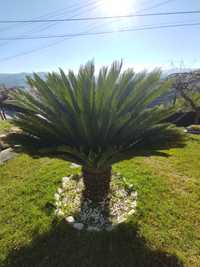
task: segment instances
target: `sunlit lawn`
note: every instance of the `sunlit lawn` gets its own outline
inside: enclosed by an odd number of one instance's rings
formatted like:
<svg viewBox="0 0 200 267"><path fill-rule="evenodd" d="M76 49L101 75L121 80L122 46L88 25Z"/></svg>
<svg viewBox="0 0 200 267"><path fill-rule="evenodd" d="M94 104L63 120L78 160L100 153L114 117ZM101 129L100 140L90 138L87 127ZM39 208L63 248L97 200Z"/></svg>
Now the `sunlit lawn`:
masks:
<svg viewBox="0 0 200 267"><path fill-rule="evenodd" d="M190 135L186 147L165 151L169 157L154 156L137 158L123 162L114 166L115 170L121 172L134 185L138 192L138 205L137 214L131 217L129 221L111 233L85 233L74 230L63 222L59 222L54 219L53 197L62 177L78 171L70 168L70 164L58 159L42 158L35 159L23 154L0 167L0 266L13 267L39 267L48 266L63 267L67 266L76 267L105 267L144 267L148 266L157 267L172 267L177 266L196 267L200 266L200 136Z"/></svg>
<svg viewBox="0 0 200 267"><path fill-rule="evenodd" d="M2 121L0 118L0 134L2 134L9 131L12 126L11 125L8 121Z"/></svg>

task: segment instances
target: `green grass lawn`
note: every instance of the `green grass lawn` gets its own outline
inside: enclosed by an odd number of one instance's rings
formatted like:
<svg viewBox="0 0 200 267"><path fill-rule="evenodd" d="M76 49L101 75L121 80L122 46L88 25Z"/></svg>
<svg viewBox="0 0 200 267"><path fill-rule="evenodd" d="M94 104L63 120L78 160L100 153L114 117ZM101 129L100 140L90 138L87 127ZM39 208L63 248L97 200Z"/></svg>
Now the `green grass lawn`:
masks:
<svg viewBox="0 0 200 267"><path fill-rule="evenodd" d="M114 166L115 170L121 172L134 186L138 193L138 206L137 213L112 233L91 233L79 232L73 229L64 222L60 222L54 219L53 197L62 177L80 170L70 168L70 164L58 159L42 158L32 158L24 153L0 167L0 267L9 267L89 267L176 267L180 266L189 267L200 267L200 136L191 135L184 148L166 150L167 157L158 156L140 157L122 162Z"/></svg>
<svg viewBox="0 0 200 267"><path fill-rule="evenodd" d="M10 130L12 126L9 122L8 120L4 120L4 121L0 119L0 134L2 134L9 131Z"/></svg>

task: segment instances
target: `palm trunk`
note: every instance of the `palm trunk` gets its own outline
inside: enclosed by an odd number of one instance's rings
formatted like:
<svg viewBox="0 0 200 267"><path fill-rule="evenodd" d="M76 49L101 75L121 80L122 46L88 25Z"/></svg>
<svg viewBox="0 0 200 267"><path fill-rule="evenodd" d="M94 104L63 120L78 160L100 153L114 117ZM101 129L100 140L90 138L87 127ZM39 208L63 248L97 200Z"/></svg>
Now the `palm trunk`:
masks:
<svg viewBox="0 0 200 267"><path fill-rule="evenodd" d="M83 179L85 189L83 193L84 198L89 199L94 203L99 204L97 203L105 201L108 197L109 191L110 191L111 171L111 167L109 167L105 169L95 169L83 167L82 169Z"/></svg>

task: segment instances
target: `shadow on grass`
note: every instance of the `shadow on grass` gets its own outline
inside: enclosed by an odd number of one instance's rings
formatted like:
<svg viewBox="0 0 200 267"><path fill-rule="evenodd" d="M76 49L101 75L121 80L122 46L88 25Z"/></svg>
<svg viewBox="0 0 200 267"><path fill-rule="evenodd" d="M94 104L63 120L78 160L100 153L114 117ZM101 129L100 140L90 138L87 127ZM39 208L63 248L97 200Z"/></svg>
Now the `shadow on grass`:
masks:
<svg viewBox="0 0 200 267"><path fill-rule="evenodd" d="M51 230L47 233L39 236L34 239L31 244L20 248L16 251L12 251L9 255L6 262L2 267L75 267L183 267L183 265L177 257L158 250L153 250L148 247L144 239L140 238L137 234L137 228L132 225L125 224L120 226L112 232L103 232L93 233L75 230L64 222L53 224Z"/></svg>
<svg viewBox="0 0 200 267"><path fill-rule="evenodd" d="M182 134L180 130L171 134L169 129L169 134L167 130L164 136L150 136L145 138L141 143L135 144L133 148L122 151L117 154L116 161L117 162L113 161L112 165L113 164L122 160L127 160L138 156L142 156L147 157L152 156L171 157L167 152L168 149L175 148L184 148L186 144L186 140L187 140L186 136ZM56 158L74 162L81 164L76 156L73 155L73 159L72 157L70 161L70 154L62 152L57 150L57 146L50 146L44 143L41 143L37 140L32 140L32 138L30 143L30 137L24 134L20 133L11 133L4 138L4 141L11 146L16 153L25 153L34 158L47 157L52 158Z"/></svg>

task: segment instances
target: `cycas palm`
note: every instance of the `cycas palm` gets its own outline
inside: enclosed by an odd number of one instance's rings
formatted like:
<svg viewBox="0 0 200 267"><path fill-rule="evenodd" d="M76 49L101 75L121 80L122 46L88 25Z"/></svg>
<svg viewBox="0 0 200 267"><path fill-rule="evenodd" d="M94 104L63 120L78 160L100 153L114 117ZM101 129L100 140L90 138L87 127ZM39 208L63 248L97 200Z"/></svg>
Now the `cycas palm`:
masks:
<svg viewBox="0 0 200 267"><path fill-rule="evenodd" d="M38 153L51 153L55 155L61 155L67 160L82 165L82 170L85 187L84 196L97 203L105 199L108 194L111 175L111 165L119 161L138 154L143 150L159 149L173 139L174 143L180 139L179 131L163 121L174 112L172 108L165 106L152 106L151 103L159 96L166 92L170 85L169 81L162 81L160 70L155 70L149 73L143 72L135 74L131 68L122 73L122 62L114 62L110 68L102 67L96 76L93 62L89 62L85 66L81 66L77 75L72 70L65 74L61 69L59 73L49 73L44 81L35 73L33 78L28 78L29 84L32 88L31 92L20 90L13 93L11 104L20 110L14 119L14 123L22 129L21 140L25 146L33 146Z"/></svg>

